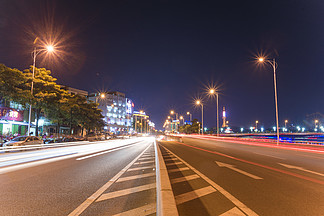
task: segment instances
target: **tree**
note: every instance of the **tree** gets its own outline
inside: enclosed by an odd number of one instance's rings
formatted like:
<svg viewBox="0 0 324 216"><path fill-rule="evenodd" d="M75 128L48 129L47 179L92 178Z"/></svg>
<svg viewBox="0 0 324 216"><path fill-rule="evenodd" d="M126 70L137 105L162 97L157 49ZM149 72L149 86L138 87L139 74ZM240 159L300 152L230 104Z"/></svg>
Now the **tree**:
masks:
<svg viewBox="0 0 324 216"><path fill-rule="evenodd" d="M36 115L35 120L36 118L36 136L38 136L38 123L40 116L41 112L48 112L52 114L52 118L54 113L57 112L55 119L60 123L66 118L62 112L60 105L66 102L66 95L68 94L65 90L61 89L59 85L55 83L57 79L51 76L51 71L44 68L37 68L35 67L33 83L33 95L31 95L30 103L31 103L35 110ZM26 82L23 84L26 89L31 89L33 65L28 69L24 70L24 75L26 78Z"/></svg>
<svg viewBox="0 0 324 216"><path fill-rule="evenodd" d="M197 119L193 119L191 122L191 124L187 124L180 127L179 130L180 133L192 134L193 133L199 133L199 123L201 126L201 124Z"/></svg>
<svg viewBox="0 0 324 216"><path fill-rule="evenodd" d="M23 87L23 84L26 83L26 78L22 72L20 70L7 67L3 64L0 64L0 96L5 99L10 100L12 100L18 103L25 104L30 98L30 88L29 90Z"/></svg>

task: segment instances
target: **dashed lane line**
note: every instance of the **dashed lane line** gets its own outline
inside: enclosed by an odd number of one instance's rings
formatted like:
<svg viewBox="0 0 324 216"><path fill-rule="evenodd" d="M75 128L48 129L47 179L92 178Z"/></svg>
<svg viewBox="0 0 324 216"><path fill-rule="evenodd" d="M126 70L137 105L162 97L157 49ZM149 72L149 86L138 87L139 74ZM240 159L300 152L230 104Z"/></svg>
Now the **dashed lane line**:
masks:
<svg viewBox="0 0 324 216"><path fill-rule="evenodd" d="M179 172L187 170L191 170L187 167L183 167L181 168L177 168L168 170L168 173Z"/></svg>
<svg viewBox="0 0 324 216"><path fill-rule="evenodd" d="M193 200L209 194L216 192L215 188L212 187L212 186L209 186L202 188L192 191L175 196L176 203L177 205Z"/></svg>
<svg viewBox="0 0 324 216"><path fill-rule="evenodd" d="M121 178L118 179L117 182L120 182L132 180L140 178L145 178L153 176L155 176L155 172L151 172L153 173L149 173L137 175L129 176Z"/></svg>
<svg viewBox="0 0 324 216"><path fill-rule="evenodd" d="M144 157L146 158L143 157L141 158L137 161L141 161L152 160L153 159L154 161L154 158L152 157Z"/></svg>
<svg viewBox="0 0 324 216"><path fill-rule="evenodd" d="M149 184L140 186L127 189L111 192L103 194L96 200L96 202L100 202L101 201L110 199L122 196L147 190L154 189L156 188L156 183L151 183L153 184Z"/></svg>
<svg viewBox="0 0 324 216"><path fill-rule="evenodd" d="M131 168L126 171L135 171L147 169L151 169L155 167L153 165L151 166L147 166L143 167L145 166L141 167Z"/></svg>
<svg viewBox="0 0 324 216"><path fill-rule="evenodd" d="M156 161L152 160L151 161L139 162L134 163L134 165L148 164L154 163Z"/></svg>
<svg viewBox="0 0 324 216"><path fill-rule="evenodd" d="M166 166L170 166L175 165L183 164L183 163L179 161L180 162L176 162L166 163Z"/></svg>
<svg viewBox="0 0 324 216"><path fill-rule="evenodd" d="M167 159L163 160L166 162L169 161L173 161L178 160L176 158L170 158L172 159Z"/></svg>
<svg viewBox="0 0 324 216"><path fill-rule="evenodd" d="M156 203L152 203L144 206L127 211L118 214L112 215L115 216L143 216L150 215L156 213Z"/></svg>
<svg viewBox="0 0 324 216"><path fill-rule="evenodd" d="M144 150L143 152L138 155L140 156L138 156L126 166L111 179L100 188L93 194L89 197L80 205L73 211L67 216L77 216L81 214L105 191L122 175L141 157L144 153L145 152L149 149L151 145L149 144Z"/></svg>
<svg viewBox="0 0 324 216"><path fill-rule="evenodd" d="M200 178L201 177L196 174L194 174L192 175L185 176L183 177L175 178L170 180L172 184L179 183L179 182L183 182L196 179Z"/></svg>
<svg viewBox="0 0 324 216"><path fill-rule="evenodd" d="M191 169L191 170L197 174L208 183L215 189L217 190L233 203L236 206L242 211L246 214L250 216L259 216L254 211L249 208L235 197L228 192L220 186L206 176L190 165L185 161L176 155L168 149L166 147L162 146L164 149L177 158L185 165Z"/></svg>

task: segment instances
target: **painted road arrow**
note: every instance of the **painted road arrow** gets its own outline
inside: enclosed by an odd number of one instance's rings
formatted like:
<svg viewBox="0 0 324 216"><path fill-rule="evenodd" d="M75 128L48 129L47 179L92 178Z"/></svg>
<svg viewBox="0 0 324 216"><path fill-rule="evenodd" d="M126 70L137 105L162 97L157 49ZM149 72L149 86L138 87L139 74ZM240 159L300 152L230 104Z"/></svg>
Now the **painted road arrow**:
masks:
<svg viewBox="0 0 324 216"><path fill-rule="evenodd" d="M216 161L215 161L218 166L221 167L225 167L240 173L247 176L252 178L255 179L259 180L260 179L264 179L260 177L259 177L244 171L234 167L234 165L232 165Z"/></svg>
<svg viewBox="0 0 324 216"><path fill-rule="evenodd" d="M309 170L306 169L301 167L290 165L281 163L277 163L287 168L300 170L306 172L322 176L324 176L324 174Z"/></svg>

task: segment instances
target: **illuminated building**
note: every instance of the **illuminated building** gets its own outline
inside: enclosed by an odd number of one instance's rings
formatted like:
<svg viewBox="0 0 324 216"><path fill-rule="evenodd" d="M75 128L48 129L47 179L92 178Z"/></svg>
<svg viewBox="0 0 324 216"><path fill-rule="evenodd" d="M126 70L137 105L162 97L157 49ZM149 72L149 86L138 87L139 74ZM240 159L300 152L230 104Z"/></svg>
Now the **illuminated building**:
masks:
<svg viewBox="0 0 324 216"><path fill-rule="evenodd" d="M105 125L104 130L111 133L117 134L121 134L130 132L132 127L132 116L134 107L134 103L130 99L126 98L124 93L119 92L115 91L110 91L112 92L108 92L94 93L89 95L88 98L93 101L99 104L98 108L102 110L102 114L104 117Z"/></svg>
<svg viewBox="0 0 324 216"><path fill-rule="evenodd" d="M16 103L11 101L9 101L2 99L0 102L0 133L2 136L13 135L25 135L27 130L28 124L27 119L28 118L24 119L24 112L26 112L26 117L28 112L29 111L24 111L22 105Z"/></svg>
<svg viewBox="0 0 324 216"><path fill-rule="evenodd" d="M223 121L222 126L223 128L228 127L228 121L226 121L226 111L224 106L223 108L222 117Z"/></svg>

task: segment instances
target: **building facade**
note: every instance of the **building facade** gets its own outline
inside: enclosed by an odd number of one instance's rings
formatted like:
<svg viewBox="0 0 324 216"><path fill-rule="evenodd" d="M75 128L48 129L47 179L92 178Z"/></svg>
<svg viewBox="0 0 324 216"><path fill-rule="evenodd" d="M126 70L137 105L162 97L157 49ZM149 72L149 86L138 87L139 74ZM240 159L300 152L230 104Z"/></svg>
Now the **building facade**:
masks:
<svg viewBox="0 0 324 216"><path fill-rule="evenodd" d="M23 109L22 105L18 104L14 102L5 100L6 99L1 99L0 102L0 134L3 136L10 136L25 135L28 127L27 116L28 115L27 111Z"/></svg>
<svg viewBox="0 0 324 216"><path fill-rule="evenodd" d="M132 132L132 123L133 125L132 116L134 108L134 104L131 99L125 97L125 94L120 92L114 91L109 92L93 93L88 96L89 100L93 101L99 104L98 108L102 110L102 115L104 116L104 120L106 125L103 129L107 132L115 134L124 134Z"/></svg>

